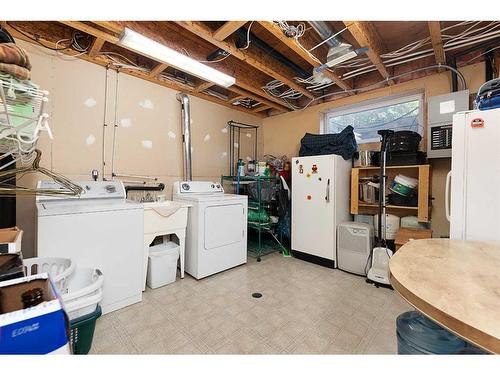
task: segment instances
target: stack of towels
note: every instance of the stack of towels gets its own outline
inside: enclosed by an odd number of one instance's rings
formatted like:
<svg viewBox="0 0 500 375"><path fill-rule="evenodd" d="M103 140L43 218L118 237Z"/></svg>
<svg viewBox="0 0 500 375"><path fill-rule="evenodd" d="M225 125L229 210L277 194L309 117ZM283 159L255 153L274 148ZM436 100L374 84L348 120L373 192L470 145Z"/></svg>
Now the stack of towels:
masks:
<svg viewBox="0 0 500 375"><path fill-rule="evenodd" d="M20 80L29 80L31 77L31 67L32 67L27 54L25 50L13 43L2 43L0 46L0 72L7 73L15 77Z"/></svg>

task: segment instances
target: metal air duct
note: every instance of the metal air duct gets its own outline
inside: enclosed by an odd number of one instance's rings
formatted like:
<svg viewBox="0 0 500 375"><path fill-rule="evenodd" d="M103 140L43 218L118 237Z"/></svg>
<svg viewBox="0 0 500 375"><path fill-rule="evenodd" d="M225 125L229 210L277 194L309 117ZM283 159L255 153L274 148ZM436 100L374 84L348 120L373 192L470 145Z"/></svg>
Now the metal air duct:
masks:
<svg viewBox="0 0 500 375"><path fill-rule="evenodd" d="M176 96L177 100L181 103L181 116L182 130L183 152L183 180L188 181L192 181L192 170L191 147L191 142L190 119L190 103L188 95L179 92Z"/></svg>

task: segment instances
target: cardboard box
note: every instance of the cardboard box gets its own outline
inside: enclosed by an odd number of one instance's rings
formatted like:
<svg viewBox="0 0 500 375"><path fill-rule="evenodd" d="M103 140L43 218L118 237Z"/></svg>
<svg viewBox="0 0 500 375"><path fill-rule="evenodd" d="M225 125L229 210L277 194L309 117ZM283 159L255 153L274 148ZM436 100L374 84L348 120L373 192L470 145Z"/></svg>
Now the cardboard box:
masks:
<svg viewBox="0 0 500 375"><path fill-rule="evenodd" d="M402 246L411 240L418 239L425 239L432 238L432 230L428 229L418 229L404 228L400 228L397 233L395 239L395 245L396 251Z"/></svg>
<svg viewBox="0 0 500 375"><path fill-rule="evenodd" d="M68 331L69 323L56 289L45 272L43 273L17 279L0 282L0 308L2 312L0 316L0 354L71 354L68 340ZM44 302L24 310L21 298L22 293L33 288L42 288Z"/></svg>
<svg viewBox="0 0 500 375"><path fill-rule="evenodd" d="M13 253L8 253L4 254L0 254L0 282L3 281L22 277L26 276L25 273L25 269L22 258L21 253L11 254Z"/></svg>
<svg viewBox="0 0 500 375"><path fill-rule="evenodd" d="M16 227L6 228L0 229L0 253L21 253L21 246L23 231Z"/></svg>

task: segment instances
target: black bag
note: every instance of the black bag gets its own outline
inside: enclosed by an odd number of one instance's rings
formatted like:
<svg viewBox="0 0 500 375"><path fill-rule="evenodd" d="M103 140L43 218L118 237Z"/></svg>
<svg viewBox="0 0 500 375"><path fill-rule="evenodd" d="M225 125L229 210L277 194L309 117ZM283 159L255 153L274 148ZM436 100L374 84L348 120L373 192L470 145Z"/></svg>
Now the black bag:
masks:
<svg viewBox="0 0 500 375"><path fill-rule="evenodd" d="M326 155L334 154L342 156L344 160L351 159L356 151L357 145L352 126L348 126L338 134L324 134L322 135L306 133L305 135L301 140L301 145L299 153L301 157L305 156Z"/></svg>

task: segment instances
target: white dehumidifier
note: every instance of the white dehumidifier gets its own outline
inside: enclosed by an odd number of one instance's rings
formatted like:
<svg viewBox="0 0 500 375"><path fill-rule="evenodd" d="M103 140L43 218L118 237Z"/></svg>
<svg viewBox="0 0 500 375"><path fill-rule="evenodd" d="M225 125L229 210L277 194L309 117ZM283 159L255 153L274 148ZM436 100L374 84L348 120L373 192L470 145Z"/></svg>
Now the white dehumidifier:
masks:
<svg viewBox="0 0 500 375"><path fill-rule="evenodd" d="M368 264L368 260L373 244L373 227L369 224L358 222L345 222L338 225L338 242L337 256L338 268L345 271L364 276L367 276L367 269L371 266Z"/></svg>

